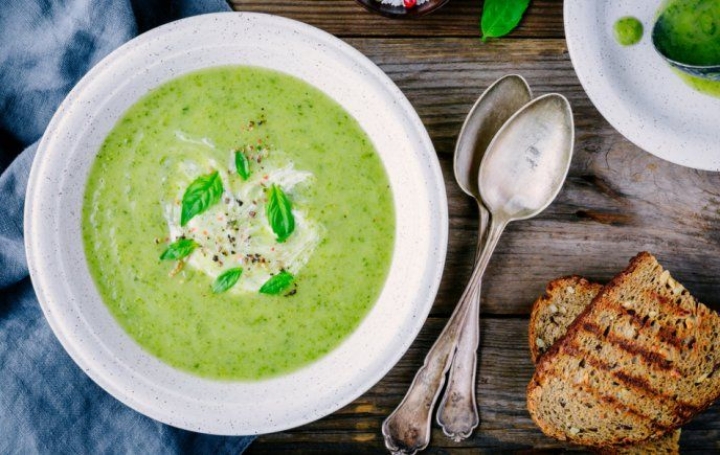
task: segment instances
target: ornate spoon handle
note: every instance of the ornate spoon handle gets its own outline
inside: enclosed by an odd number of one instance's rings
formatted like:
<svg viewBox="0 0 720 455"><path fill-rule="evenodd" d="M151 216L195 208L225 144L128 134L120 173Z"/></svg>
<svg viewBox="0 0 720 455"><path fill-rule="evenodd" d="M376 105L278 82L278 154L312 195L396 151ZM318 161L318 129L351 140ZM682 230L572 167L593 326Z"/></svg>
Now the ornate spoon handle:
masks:
<svg viewBox="0 0 720 455"><path fill-rule="evenodd" d="M391 415L383 422L382 429L386 446L393 454L412 454L427 447L430 437L431 412L445 379L445 374L450 366L458 338L474 299L482 276L490 257L505 226L504 222L498 223L492 222L487 242L459 302L446 326L426 357L424 364L417 373L404 399Z"/></svg>
<svg viewBox="0 0 720 455"><path fill-rule="evenodd" d="M466 316L449 373L448 384L439 405L436 417L437 422L445 434L456 442L468 438L479 423L479 416L476 402L475 383L477 359L477 350L480 334L479 327L480 285L473 295L469 311Z"/></svg>
<svg viewBox="0 0 720 455"><path fill-rule="evenodd" d="M386 447L394 454L414 454L418 451L426 448L430 440L430 434L431 414L435 403L445 381L445 375L450 366L458 337L464 321L469 305L458 305L441 334L426 356L423 366L418 371L408 391L403 400L388 418L383 422L382 429Z"/></svg>
<svg viewBox="0 0 720 455"><path fill-rule="evenodd" d="M469 437L480 422L476 401L475 381L477 368L477 352L480 336L480 330L479 321L481 286L479 285L470 309L464 322L450 369L447 387L438 407L436 421L446 435L457 442ZM475 260L478 259L487 240L486 236L489 219L489 212L478 200L479 219L478 240Z"/></svg>

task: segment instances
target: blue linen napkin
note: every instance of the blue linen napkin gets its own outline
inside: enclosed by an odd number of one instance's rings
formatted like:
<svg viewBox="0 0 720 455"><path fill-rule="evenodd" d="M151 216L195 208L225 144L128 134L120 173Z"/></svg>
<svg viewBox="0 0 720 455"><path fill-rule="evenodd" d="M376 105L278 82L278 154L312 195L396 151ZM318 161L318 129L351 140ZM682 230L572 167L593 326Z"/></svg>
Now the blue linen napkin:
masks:
<svg viewBox="0 0 720 455"><path fill-rule="evenodd" d="M143 31L173 20L198 14L230 10L225 0L11 0L0 3L0 323L0 453L84 454L124 453L137 454L209 453L241 453L254 437L223 437L192 433L165 425L135 412L110 396L83 373L64 351L44 319L29 278L23 245L23 208L28 176L38 141L51 117L66 94L89 69L114 49Z"/></svg>

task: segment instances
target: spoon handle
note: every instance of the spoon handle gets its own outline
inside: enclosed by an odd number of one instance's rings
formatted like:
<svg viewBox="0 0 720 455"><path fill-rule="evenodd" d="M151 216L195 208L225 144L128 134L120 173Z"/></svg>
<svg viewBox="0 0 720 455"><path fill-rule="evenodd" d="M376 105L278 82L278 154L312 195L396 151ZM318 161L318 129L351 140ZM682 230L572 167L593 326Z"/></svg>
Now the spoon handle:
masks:
<svg viewBox="0 0 720 455"><path fill-rule="evenodd" d="M437 410L436 420L445 435L457 442L468 438L479 423L479 416L476 402L475 383L477 359L477 350L480 334L479 330L480 286L472 297L471 308L466 315L448 377L448 383Z"/></svg>
<svg viewBox="0 0 720 455"><path fill-rule="evenodd" d="M386 447L394 454L414 454L418 451L426 448L430 440L431 414L439 394L445 381L445 375L449 368L463 321L468 308L458 306L453 313L444 329L426 356L423 366L417 372L403 400L393 412L383 421L382 430Z"/></svg>
<svg viewBox="0 0 720 455"><path fill-rule="evenodd" d="M436 420L446 436L457 442L468 438L479 423L479 417L476 400L475 383L477 367L477 350L480 338L480 330L479 321L481 286L479 285L474 296L471 300L471 305L463 324L448 376L448 383L438 408ZM479 258L487 240L487 231L489 220L489 212L478 200L479 220L478 239L475 260Z"/></svg>
<svg viewBox="0 0 720 455"><path fill-rule="evenodd" d="M472 307L481 278L491 255L507 222L497 222L493 219L491 223L487 242L456 308L453 312L447 324L426 357L423 365L417 373L404 399L383 423L382 430L386 447L394 454L412 454L427 447L430 437L431 414L440 391L445 381L445 374L449 369L464 321Z"/></svg>

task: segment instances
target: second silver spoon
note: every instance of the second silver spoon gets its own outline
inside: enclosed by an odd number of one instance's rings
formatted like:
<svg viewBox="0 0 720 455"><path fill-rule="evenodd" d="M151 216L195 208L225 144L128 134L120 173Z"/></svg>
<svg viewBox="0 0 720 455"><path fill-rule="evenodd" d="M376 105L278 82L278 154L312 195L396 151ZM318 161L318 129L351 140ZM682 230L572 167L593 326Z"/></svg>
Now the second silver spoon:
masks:
<svg viewBox="0 0 720 455"><path fill-rule="evenodd" d="M524 105L532 99L531 91L525 79L518 75L508 75L498 80L485 91L472 108L460 132L454 153L454 172L457 183L464 192L475 199L478 207L479 221L476 253L474 260L478 259L485 241L485 236L489 220L489 213L481 201L478 185L478 174L481 161L489 145L504 123ZM437 410L436 419L444 434L456 441L467 439L479 423L479 418L476 401L475 380L477 368L477 350L480 338L480 328L479 324L481 285L478 284L475 294L471 300L471 305L464 319L450 369L446 388Z"/></svg>
<svg viewBox="0 0 720 455"><path fill-rule="evenodd" d="M461 358L450 376L449 392L445 396L442 416L438 418L447 434L470 434L478 421L474 387L475 353L479 337L479 330L476 324L479 307L479 292L474 301L478 304L456 308L443 331L426 356L423 366L419 369L403 400L394 411L383 423L382 430L387 448L394 453L412 454L425 448L429 444L432 412L456 351ZM462 190L477 200L479 213L478 245L481 245L489 218L487 211L480 201L477 182L477 177L482 155L496 133L507 119L531 97L526 82L519 76L511 75L497 81L482 94L469 113L458 137L454 165L456 178ZM462 337L462 352L456 348L461 333L468 329L472 331ZM473 371L473 378L465 379L467 372Z"/></svg>
<svg viewBox="0 0 720 455"><path fill-rule="evenodd" d="M426 358L426 362L418 372L403 402L383 423L382 429L386 445L393 453L413 453L425 447L429 441L429 422L426 418L437 395L437 383L441 386L452 356L452 350L460 333L462 318L469 308L490 258L505 227L509 222L533 217L550 204L561 188L568 171L573 149L574 136L572 114L569 104L562 95L553 94L543 96L527 104L507 121L492 141L481 163L478 178L478 187L484 204L492 216L487 241L474 269L469 282L450 320Z"/></svg>

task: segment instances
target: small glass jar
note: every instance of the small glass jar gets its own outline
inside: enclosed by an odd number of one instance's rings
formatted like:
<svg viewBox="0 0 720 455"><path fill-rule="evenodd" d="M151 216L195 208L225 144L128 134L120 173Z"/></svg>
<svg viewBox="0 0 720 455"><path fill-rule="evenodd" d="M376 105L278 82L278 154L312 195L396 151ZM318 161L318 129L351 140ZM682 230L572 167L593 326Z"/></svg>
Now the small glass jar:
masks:
<svg viewBox="0 0 720 455"><path fill-rule="evenodd" d="M375 13L391 18L399 19L420 17L438 9L450 0L410 0L394 1L395 4L388 3L384 3L380 0L355 0L368 10Z"/></svg>

